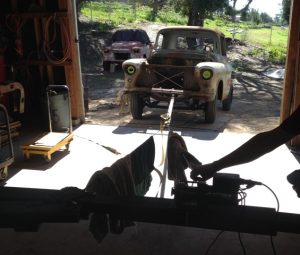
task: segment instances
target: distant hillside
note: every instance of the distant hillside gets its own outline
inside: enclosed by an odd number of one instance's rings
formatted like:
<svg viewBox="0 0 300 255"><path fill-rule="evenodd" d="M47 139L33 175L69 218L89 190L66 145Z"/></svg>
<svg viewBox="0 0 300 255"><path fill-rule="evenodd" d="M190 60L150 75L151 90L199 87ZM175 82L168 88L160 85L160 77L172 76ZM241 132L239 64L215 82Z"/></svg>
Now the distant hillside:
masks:
<svg viewBox="0 0 300 255"><path fill-rule="evenodd" d="M228 37L234 38L257 46L255 50L251 50L250 54L265 58L268 61L284 64L286 57L288 34L288 28L267 24L256 25L252 23L240 22L232 23L227 17L215 16L211 19L205 19L205 27L214 28L220 30ZM144 22L149 23L151 9L146 6L139 6L134 10L130 4L118 2L103 3L97 2L88 2L81 10L80 14L84 16L86 21L93 23L93 27L102 32L113 30L123 25L129 25L133 27L141 26L139 25ZM159 25L183 25L187 24L187 18L180 15L170 8L165 8L159 12L155 22Z"/></svg>

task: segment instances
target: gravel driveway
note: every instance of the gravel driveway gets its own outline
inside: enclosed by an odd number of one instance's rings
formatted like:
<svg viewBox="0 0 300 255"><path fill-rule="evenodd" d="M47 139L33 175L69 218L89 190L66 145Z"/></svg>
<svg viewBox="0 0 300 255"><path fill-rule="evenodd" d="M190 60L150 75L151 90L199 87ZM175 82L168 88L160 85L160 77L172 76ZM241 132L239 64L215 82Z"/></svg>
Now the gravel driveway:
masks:
<svg viewBox="0 0 300 255"><path fill-rule="evenodd" d="M234 97L231 110L227 112L221 111L221 105L218 106L216 122L212 124L205 124L202 120L204 119L202 111L173 111L171 127L174 129L198 129L213 130L219 132L225 131L255 133L268 130L278 125L279 121L280 108L283 80L278 80L268 77L263 74L267 68L284 68L281 66L275 66L266 62L262 59L249 57L247 53L249 50L250 45L234 45L228 52L228 57L237 71L233 81L234 87ZM81 57L82 68L84 75L83 77L84 83L88 88L88 93L89 109L86 115L86 122L93 124L139 126L159 128L161 114L167 111L163 109L145 109L144 120L132 120L127 105L120 106L120 100L119 95L124 83L124 78L122 70L116 69L114 73L101 71L101 54L97 48L103 41L106 35L100 34L96 37L81 36L80 46L83 53ZM155 35L160 26L156 25L145 26L151 39L154 40ZM98 51L98 55L94 53Z"/></svg>

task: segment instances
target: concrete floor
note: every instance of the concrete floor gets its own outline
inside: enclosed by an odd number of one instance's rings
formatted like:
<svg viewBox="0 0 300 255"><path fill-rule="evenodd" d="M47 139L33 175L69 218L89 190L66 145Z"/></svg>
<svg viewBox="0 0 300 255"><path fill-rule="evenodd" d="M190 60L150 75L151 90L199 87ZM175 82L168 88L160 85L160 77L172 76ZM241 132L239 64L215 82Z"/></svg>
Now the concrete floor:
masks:
<svg viewBox="0 0 300 255"><path fill-rule="evenodd" d="M137 226L128 228L120 235L110 234L99 244L93 239L88 229L88 221L82 221L78 223L42 224L38 232L29 233L15 232L10 229L0 229L0 254L164 254L204 254L209 245L221 231L215 230L144 223L137 223ZM153 135L156 146L155 166L163 172L163 166L159 166L162 159L162 149L166 148L166 133L162 136L158 130L151 130L140 128L91 125L82 125L74 131L75 137L70 146L70 152L60 151L55 153L50 163L45 162L41 156L34 156L25 162L20 155L20 151L16 152L16 161L9 169L9 178L4 185L10 187L24 187L58 189L68 186L74 186L84 188L90 177L94 172L110 165L118 159L128 154L149 137ZM281 212L287 212L300 213L300 201L286 179L287 174L299 168L299 163L285 145L281 147L255 161L244 165L226 169L222 172L239 173L244 178L263 182L274 190L279 199ZM217 159L231 151L250 138L251 134L238 134L226 132L220 133L210 131L200 130L179 132L184 139L190 152L203 163L207 163ZM224 232L216 242L208 254L244 254L237 233L231 232ZM247 254L273 254L269 236L242 233L241 235ZM299 254L300 246L300 235L284 233L279 233L273 238L277 254ZM260 186L251 188L247 194L246 205L252 205L276 208L276 200L269 190ZM167 198L171 197L172 182L166 180L164 192L159 191L159 179L157 174L153 172L153 181L147 196L155 196L158 192ZM116 155L99 145L111 146L122 154Z"/></svg>

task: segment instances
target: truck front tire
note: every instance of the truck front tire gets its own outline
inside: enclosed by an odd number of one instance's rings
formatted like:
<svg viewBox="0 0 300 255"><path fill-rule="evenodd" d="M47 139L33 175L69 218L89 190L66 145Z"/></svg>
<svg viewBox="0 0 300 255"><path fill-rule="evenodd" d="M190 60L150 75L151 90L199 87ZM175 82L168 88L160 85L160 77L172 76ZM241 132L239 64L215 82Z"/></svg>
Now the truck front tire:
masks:
<svg viewBox="0 0 300 255"><path fill-rule="evenodd" d="M205 103L205 111L204 109L205 115L205 122L210 124L213 123L214 123L216 116L216 104L217 100L215 96L215 99L213 101L209 101Z"/></svg>
<svg viewBox="0 0 300 255"><path fill-rule="evenodd" d="M231 86L231 87L228 94L227 98L222 101L222 109L225 111L229 111L231 108L231 106L233 98L233 86Z"/></svg>
<svg viewBox="0 0 300 255"><path fill-rule="evenodd" d="M135 93L130 95L130 108L131 114L134 120L135 119L141 119L142 117L144 105L144 101L142 96L138 94Z"/></svg>

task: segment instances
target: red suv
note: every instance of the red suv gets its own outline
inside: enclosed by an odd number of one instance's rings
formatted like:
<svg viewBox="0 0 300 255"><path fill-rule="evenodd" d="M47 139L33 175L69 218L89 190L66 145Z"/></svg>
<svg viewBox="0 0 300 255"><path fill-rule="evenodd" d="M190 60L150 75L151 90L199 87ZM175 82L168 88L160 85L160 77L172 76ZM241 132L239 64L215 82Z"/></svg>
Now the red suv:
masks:
<svg viewBox="0 0 300 255"><path fill-rule="evenodd" d="M115 65L116 64L122 64L125 60L135 58L145 58L149 57L151 45L151 42L148 35L145 30L139 29L120 29L115 32L112 36L111 41L111 46L106 46L103 50L103 55L104 57L103 62L103 66L104 70L110 70L111 64Z"/></svg>

